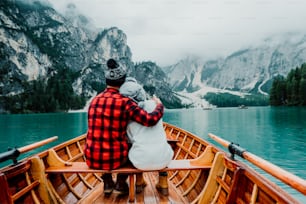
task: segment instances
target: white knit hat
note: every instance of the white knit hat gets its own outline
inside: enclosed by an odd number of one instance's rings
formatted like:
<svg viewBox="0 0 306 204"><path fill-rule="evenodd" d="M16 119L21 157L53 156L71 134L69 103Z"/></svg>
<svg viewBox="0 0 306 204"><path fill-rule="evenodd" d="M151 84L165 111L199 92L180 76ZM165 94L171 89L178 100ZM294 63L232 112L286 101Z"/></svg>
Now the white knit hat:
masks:
<svg viewBox="0 0 306 204"><path fill-rule="evenodd" d="M146 100L146 93L142 86L141 85L137 83L136 79L131 77L127 77L125 81L122 85L119 90L121 94L130 98L137 102L137 103L142 101Z"/></svg>

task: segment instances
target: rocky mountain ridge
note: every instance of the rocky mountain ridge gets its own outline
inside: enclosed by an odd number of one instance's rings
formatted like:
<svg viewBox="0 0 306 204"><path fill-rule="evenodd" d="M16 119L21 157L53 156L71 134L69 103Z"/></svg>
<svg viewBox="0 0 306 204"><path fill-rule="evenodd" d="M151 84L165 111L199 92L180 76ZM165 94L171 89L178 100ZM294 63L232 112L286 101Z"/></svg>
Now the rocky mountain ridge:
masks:
<svg viewBox="0 0 306 204"><path fill-rule="evenodd" d="M85 96L88 100L99 92L105 88L104 71L106 67L106 61L110 58L116 59L129 68L129 76L134 76L145 85L148 81L140 80L142 79L136 76L143 72L135 69L146 67L146 79L150 78L150 85L158 87L159 91L155 93L161 97L168 96L161 99L167 103L170 108L175 104L179 104L179 100L171 90L167 81L154 75L160 75L161 69L153 63L148 63L144 62L135 66L132 60L132 53L130 48L127 44L127 37L123 31L115 27L102 29L98 29L93 26L90 20L83 15L77 12L76 7L71 3L67 7L66 17L56 11L45 1L2 0L0 5L0 96L2 97L0 109L5 109L3 104L9 96L14 96L26 93L24 83L35 80L42 79L46 81L51 77L57 74L60 69L68 69L74 72L74 79L71 85L76 94Z"/></svg>
<svg viewBox="0 0 306 204"><path fill-rule="evenodd" d="M217 92L230 91L239 95L245 93L268 95L270 90L271 84L274 76L281 75L286 76L290 70L300 66L306 61L306 34L300 34L286 33L288 34L282 34L265 39L262 44L255 47L251 47L240 50L224 58L212 59L207 61L194 57L188 57L171 66L165 67L164 70L168 75L171 84L174 90L180 93L197 94L201 97L214 88L213 93L217 88Z"/></svg>
<svg viewBox="0 0 306 204"><path fill-rule="evenodd" d="M70 69L73 73L73 81L70 85L73 89L75 94L85 96L88 101L105 87L104 72L106 60L110 58L115 58L128 67L129 75L135 77L145 88L147 92L159 96L167 108L176 108L188 106L205 106L209 105L203 98L209 92L219 93L226 92L236 95L255 94L268 95L273 77L279 74L285 76L291 70L305 62L306 56L306 35L287 34L269 37L260 45L239 50L226 57L206 60L191 56L185 58L173 65L162 68L155 63L148 60L136 63L132 61L132 50L127 44L127 36L123 31L116 27L101 29L97 29L89 19L78 11L75 5L68 4L65 14L61 14L54 10L46 0L2 0L0 5L0 109L4 110L3 102L6 98L26 93L24 83L35 80L42 79L46 81L63 69Z"/></svg>

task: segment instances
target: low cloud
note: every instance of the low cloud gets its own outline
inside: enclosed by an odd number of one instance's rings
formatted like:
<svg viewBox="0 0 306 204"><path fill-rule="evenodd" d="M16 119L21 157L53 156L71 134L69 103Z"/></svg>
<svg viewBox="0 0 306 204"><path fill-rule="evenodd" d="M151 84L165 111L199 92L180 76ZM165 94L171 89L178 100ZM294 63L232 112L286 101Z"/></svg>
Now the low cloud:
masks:
<svg viewBox="0 0 306 204"><path fill-rule="evenodd" d="M92 0L88 1L80 0L49 0L57 10L64 11L65 6L69 3L74 3L81 12L92 19L97 27L106 28L116 26L121 29L127 34L128 40L128 44L131 48L134 61L139 61L152 60L163 66L175 63L186 54L194 54L204 58L208 58L216 56L225 56L238 49L261 42L265 38L274 34L290 32L306 32L306 28L303 24L306 14L304 10L306 7L306 1L300 0L286 0L282 1L274 0L251 0L247 1L229 0L218 1L208 0L193 0L189 1L183 0L149 0L145 1L137 0L128 0L124 1L114 0Z"/></svg>

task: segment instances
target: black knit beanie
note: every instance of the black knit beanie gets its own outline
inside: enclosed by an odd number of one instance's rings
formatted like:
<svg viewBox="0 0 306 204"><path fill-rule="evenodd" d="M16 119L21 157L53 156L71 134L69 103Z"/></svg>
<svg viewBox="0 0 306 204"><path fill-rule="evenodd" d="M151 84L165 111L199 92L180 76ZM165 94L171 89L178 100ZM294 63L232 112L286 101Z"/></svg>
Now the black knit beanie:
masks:
<svg viewBox="0 0 306 204"><path fill-rule="evenodd" d="M119 87L124 83L126 76L126 74L127 72L125 67L121 65L113 59L109 59L107 62L107 68L105 71L106 84L112 86Z"/></svg>

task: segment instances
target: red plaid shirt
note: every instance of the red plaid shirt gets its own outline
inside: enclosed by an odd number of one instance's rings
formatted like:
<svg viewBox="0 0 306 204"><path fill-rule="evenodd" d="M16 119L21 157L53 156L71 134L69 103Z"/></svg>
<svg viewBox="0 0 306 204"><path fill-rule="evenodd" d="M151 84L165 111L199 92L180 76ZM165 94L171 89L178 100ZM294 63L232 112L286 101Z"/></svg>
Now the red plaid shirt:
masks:
<svg viewBox="0 0 306 204"><path fill-rule="evenodd" d="M126 160L128 156L128 139L126 130L128 122L132 120L147 126L152 126L156 124L163 115L163 105L159 103L152 113L148 113L139 107L134 101L127 97L121 95L118 90L111 88L107 88L106 90L95 97L90 104L88 112L88 129L85 150L86 163L91 168L110 170L115 169L122 165Z"/></svg>

